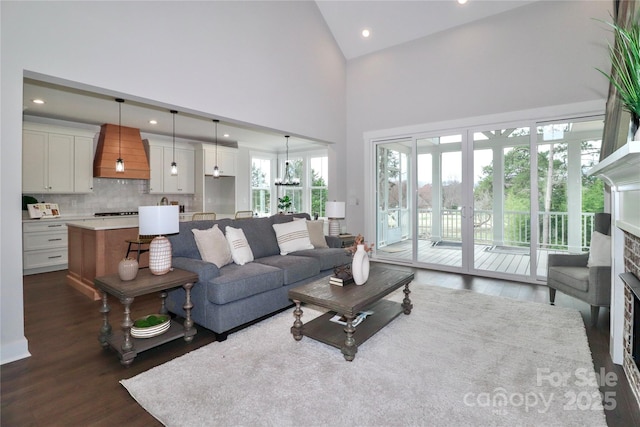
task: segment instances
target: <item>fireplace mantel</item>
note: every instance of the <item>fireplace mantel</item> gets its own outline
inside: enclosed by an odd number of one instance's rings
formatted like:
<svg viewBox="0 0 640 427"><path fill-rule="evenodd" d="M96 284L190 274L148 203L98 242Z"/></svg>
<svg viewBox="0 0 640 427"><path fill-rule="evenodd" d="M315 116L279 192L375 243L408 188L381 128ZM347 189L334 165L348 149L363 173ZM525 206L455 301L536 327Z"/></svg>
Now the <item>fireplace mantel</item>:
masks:
<svg viewBox="0 0 640 427"><path fill-rule="evenodd" d="M618 193L620 198L617 215L615 217L615 224L618 228L640 237L640 141L629 141L624 146L614 152L594 167L588 171L588 175L599 177L610 186L612 191Z"/></svg>

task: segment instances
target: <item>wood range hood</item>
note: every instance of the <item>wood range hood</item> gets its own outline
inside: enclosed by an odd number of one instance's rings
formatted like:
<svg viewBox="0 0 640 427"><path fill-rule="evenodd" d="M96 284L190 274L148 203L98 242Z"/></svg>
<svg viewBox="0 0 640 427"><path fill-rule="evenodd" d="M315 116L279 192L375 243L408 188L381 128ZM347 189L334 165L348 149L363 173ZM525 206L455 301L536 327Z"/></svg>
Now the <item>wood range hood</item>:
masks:
<svg viewBox="0 0 640 427"><path fill-rule="evenodd" d="M94 159L93 170L94 177L105 178L134 179L150 179L149 155L148 150L141 138L139 129L109 124L102 124ZM119 154L124 162L125 168L125 172L116 172L115 167Z"/></svg>

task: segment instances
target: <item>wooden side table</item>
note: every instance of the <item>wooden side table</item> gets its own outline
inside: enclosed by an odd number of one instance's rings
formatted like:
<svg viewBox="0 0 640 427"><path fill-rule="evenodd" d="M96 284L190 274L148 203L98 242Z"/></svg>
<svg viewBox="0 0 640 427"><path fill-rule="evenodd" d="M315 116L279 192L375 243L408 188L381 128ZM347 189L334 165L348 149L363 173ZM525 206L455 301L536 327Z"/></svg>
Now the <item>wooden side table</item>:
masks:
<svg viewBox="0 0 640 427"><path fill-rule="evenodd" d="M131 281L122 281L117 274L94 278L94 284L102 293L102 304L100 310L103 319L103 323L100 329L99 340L104 348L111 347L119 353L121 364L128 366L132 363L137 354L170 341L183 337L186 342L191 342L197 331L193 326L191 315L192 305L190 291L194 283L198 282L198 275L184 270L174 269L167 274L158 276L151 274L148 269L141 269L135 279ZM133 324L130 307L136 297L160 291L161 303L159 314L168 314L165 303L167 295L167 290L181 286L186 290L184 309L187 317L182 325L172 319L168 330L162 334L151 338L132 338L131 333L131 328ZM110 310L107 294L117 297L124 307L124 317L121 325L122 333L113 333L108 317Z"/></svg>

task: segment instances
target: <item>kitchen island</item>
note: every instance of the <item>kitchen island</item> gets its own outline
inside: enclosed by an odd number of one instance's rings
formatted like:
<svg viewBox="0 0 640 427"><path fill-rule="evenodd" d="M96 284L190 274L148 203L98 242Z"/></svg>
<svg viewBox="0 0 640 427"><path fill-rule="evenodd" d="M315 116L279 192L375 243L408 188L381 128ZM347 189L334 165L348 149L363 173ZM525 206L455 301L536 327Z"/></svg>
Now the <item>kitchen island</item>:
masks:
<svg viewBox="0 0 640 427"><path fill-rule="evenodd" d="M68 268L67 283L84 295L94 300L101 300L101 294L94 286L94 278L107 275L118 273L118 263L125 257L128 246L127 239L135 239L138 235L138 216L133 217L110 217L101 219L78 221L71 221L67 223L68 237ZM140 267L148 267L148 253L143 253L140 259Z"/></svg>

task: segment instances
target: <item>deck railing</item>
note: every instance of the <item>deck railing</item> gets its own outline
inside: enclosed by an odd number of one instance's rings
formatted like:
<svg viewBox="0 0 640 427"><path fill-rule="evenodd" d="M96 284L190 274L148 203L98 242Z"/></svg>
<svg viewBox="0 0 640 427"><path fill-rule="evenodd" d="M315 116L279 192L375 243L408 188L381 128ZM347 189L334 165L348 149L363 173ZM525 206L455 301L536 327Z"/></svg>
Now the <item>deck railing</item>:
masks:
<svg viewBox="0 0 640 427"><path fill-rule="evenodd" d="M568 235L568 212L544 212L538 213L538 222L532 226L530 213L521 211L504 211L503 216L502 241L504 245L530 247L532 235L536 238L539 248L565 250L569 248ZM490 210L475 210L474 215L474 238L476 243L492 245L496 240L494 234L494 217ZM455 209L442 209L441 216L440 239L451 241L462 241L461 231L462 211ZM433 235L433 225L432 211L428 209L418 209L418 239L432 240ZM589 247L595 213L582 212L581 217L581 244L584 251ZM542 225L544 220L549 221L544 238Z"/></svg>

